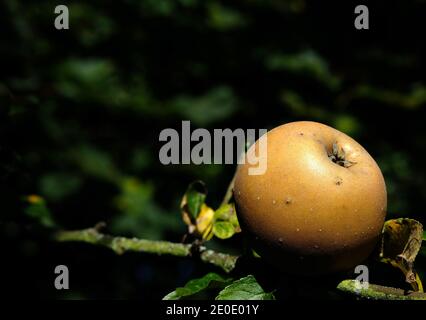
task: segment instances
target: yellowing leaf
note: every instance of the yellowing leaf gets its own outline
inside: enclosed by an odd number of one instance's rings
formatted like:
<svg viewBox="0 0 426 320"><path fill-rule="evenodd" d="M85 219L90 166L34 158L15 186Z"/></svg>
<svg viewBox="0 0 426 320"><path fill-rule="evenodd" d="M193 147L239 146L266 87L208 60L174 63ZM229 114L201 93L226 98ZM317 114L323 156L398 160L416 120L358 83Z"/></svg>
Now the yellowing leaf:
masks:
<svg viewBox="0 0 426 320"><path fill-rule="evenodd" d="M181 202L181 207L182 219L188 227L188 233L204 240L210 240L214 235L221 239L226 239L230 237L234 234L241 231L237 217L234 203L228 204L228 203L221 206L215 211L204 203L207 192L204 184L200 181L196 181L189 186Z"/></svg>
<svg viewBox="0 0 426 320"><path fill-rule="evenodd" d="M204 202L206 197L207 192L204 183L200 181L197 181L190 184L183 197L180 205L182 216L183 221L188 227L188 234L194 234L197 230L197 225L200 223L196 221L202 213L203 206L205 206ZM205 217L204 217L199 221L204 224ZM206 225L202 226L203 232L205 228L206 230ZM198 235L202 235L202 232L198 232L197 231Z"/></svg>
<svg viewBox="0 0 426 320"><path fill-rule="evenodd" d="M202 236L203 239L206 239L208 236L213 224L214 212L214 210L209 207L205 204L203 204L201 208L201 210L196 220L196 230L198 234Z"/></svg>
<svg viewBox="0 0 426 320"><path fill-rule="evenodd" d="M195 224L193 224L189 215L186 211L183 211L182 214L182 218L184 222L188 227L188 233L192 234L195 230Z"/></svg>

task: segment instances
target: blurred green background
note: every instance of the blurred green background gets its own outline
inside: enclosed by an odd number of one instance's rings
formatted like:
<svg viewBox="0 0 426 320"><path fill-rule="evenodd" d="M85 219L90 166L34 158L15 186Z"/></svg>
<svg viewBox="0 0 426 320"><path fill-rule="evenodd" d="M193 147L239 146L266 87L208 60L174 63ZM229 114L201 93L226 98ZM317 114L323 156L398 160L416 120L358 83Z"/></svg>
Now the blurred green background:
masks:
<svg viewBox="0 0 426 320"><path fill-rule="evenodd" d="M277 0L183 0L65 1L70 13L70 30L56 30L53 26L55 2L4 0L0 5L0 182L1 186L0 239L6 246L5 277L13 281L9 295L49 298L129 298L158 299L207 268L190 260L134 254L119 257L105 249L78 244L56 244L49 241L35 219L25 213L24 195L37 194L45 199L56 223L64 229L86 228L104 220L111 234L180 241L186 229L180 218L179 201L188 184L197 178L205 181L209 190L208 203L213 207L219 204L235 168L230 165L185 165L163 166L158 159L160 130L170 127L179 129L182 120L191 120L193 128L272 128L289 121L310 120L326 123L350 135L361 143L379 163L386 180L388 191L388 217L411 217L426 223L424 214L426 166L426 102L424 34L426 1L380 1L370 5L370 30L358 31L353 28L355 1L338 4L329 1ZM59 292L53 289L54 267L66 263L70 268L72 291ZM226 251L236 250L240 239L211 244ZM426 271L425 254L417 260L417 269Z"/></svg>

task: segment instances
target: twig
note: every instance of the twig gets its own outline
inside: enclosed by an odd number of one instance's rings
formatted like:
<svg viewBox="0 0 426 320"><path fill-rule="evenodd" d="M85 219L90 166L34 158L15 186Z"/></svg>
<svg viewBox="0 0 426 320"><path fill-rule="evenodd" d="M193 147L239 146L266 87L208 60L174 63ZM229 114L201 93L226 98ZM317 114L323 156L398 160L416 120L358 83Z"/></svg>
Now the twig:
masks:
<svg viewBox="0 0 426 320"><path fill-rule="evenodd" d="M234 174L232 179L229 184L226 192L221 204L221 206L224 205L228 204L231 199L233 195L233 190L236 177L237 171L237 169Z"/></svg>
<svg viewBox="0 0 426 320"><path fill-rule="evenodd" d="M380 300L426 300L426 293L412 292L406 293L404 290L395 288L382 286L373 284L369 284L368 288L360 288L356 285L359 283L357 280L343 280L337 287L337 289L345 293L357 296L357 297L365 299Z"/></svg>
<svg viewBox="0 0 426 320"><path fill-rule="evenodd" d="M101 233L96 227L87 229L71 231L61 231L55 234L55 240L62 242L66 242L71 241L88 243L103 246L111 249L118 254L122 254L127 251L151 253L161 255L170 255L184 257L192 256L193 250L193 246L189 244L176 243L164 241L158 241L134 238L116 237ZM226 272L230 272L234 269L238 256L230 255L209 250L204 247L200 247L198 252L200 258L203 262L210 263L221 268Z"/></svg>
<svg viewBox="0 0 426 320"><path fill-rule="evenodd" d="M232 198L235 181L237 175L238 167L239 164L244 163L244 159L246 155L246 152L249 146L249 145L246 144L244 152L242 152L239 156L236 168L233 176L229 184L226 192L221 204L221 206L224 205L228 204Z"/></svg>

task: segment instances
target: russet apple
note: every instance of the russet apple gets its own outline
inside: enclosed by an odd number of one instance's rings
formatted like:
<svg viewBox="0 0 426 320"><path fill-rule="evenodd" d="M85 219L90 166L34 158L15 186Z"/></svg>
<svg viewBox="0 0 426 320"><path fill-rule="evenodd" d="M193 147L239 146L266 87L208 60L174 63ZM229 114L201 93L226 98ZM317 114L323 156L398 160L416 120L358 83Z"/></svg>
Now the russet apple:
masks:
<svg viewBox="0 0 426 320"><path fill-rule="evenodd" d="M368 152L357 142L345 134L331 127L315 122L302 121L285 124L270 131L260 139L267 139L267 152L260 156L267 157L267 169L263 175L251 175L247 172L251 165L247 162L238 166L234 188L234 195L237 207L237 212L243 231L250 235L255 250L268 262L289 273L312 275L348 270L363 262L373 250L377 242L385 219L387 203L386 185L380 169ZM257 141L246 153L256 152Z"/></svg>

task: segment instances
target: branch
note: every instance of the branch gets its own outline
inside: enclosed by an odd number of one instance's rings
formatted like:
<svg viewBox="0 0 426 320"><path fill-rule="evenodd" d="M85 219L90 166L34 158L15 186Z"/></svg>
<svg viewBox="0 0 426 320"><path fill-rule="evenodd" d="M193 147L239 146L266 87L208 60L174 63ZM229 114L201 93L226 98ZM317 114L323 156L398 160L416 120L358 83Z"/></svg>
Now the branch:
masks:
<svg viewBox="0 0 426 320"><path fill-rule="evenodd" d="M61 231L57 233L54 238L60 242L84 242L109 248L118 254L122 254L127 251L150 253L161 255L169 255L183 257L193 256L194 252L194 248L198 248L197 252L201 261L212 264L222 269L227 273L234 270L238 256L234 256L207 249L203 246L197 247L191 244L185 244L162 241L158 241L142 239L121 237L115 237L99 232L98 227L80 230L70 231ZM360 298L378 300L426 300L426 294L417 292L406 292L400 289L372 284L366 289L360 289L356 287L357 280L343 280L336 288L343 292Z"/></svg>
<svg viewBox="0 0 426 320"><path fill-rule="evenodd" d="M61 231L55 234L56 241L65 242L73 241L76 242L84 242L109 248L118 254L122 254L127 251L151 253L161 255L170 255L184 257L192 256L194 252L194 246L191 244L185 244L162 241L158 241L134 238L116 237L101 233L96 227L87 229L72 231ZM203 262L210 263L221 268L226 272L230 272L234 269L238 256L230 255L209 250L204 247L198 247L198 253L200 258Z"/></svg>
<svg viewBox="0 0 426 320"><path fill-rule="evenodd" d="M343 280L337 287L337 289L345 293L349 294L354 295L360 298L376 300L426 300L426 294L418 292L410 292L408 293L401 289L400 289L372 284L369 284L368 288L364 289L357 288L358 280Z"/></svg>

